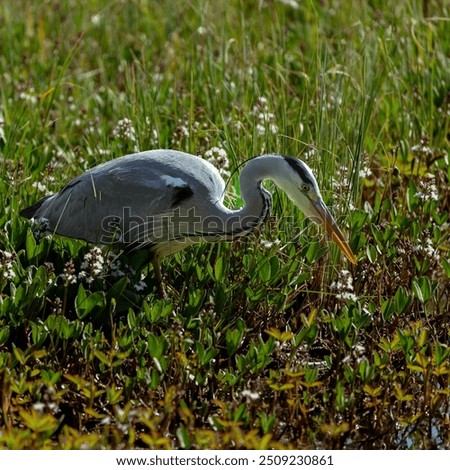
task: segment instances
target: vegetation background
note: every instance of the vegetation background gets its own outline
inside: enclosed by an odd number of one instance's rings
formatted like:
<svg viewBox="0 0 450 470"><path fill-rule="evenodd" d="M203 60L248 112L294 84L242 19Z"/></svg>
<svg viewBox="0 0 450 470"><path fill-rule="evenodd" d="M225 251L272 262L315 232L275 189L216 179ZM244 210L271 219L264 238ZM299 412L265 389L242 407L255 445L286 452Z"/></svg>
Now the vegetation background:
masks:
<svg viewBox="0 0 450 470"><path fill-rule="evenodd" d="M0 215L0 448L17 449L239 448L410 449L450 449L449 348L450 316L449 194L448 128L450 112L449 3L440 0L370 1L229 0L207 1L3 0L0 5L0 195L3 203ZM199 245L166 260L163 267L170 300L159 300L143 253L129 259L73 239L40 237L17 212L92 166L127 153L153 148L174 148L197 154L214 162L229 181L229 205L241 204L236 168L247 158L266 152L299 156L314 169L325 199L349 237L359 264L351 267L324 234L289 203L282 191L267 185L274 193L274 215L265 229L250 240L229 244Z"/></svg>

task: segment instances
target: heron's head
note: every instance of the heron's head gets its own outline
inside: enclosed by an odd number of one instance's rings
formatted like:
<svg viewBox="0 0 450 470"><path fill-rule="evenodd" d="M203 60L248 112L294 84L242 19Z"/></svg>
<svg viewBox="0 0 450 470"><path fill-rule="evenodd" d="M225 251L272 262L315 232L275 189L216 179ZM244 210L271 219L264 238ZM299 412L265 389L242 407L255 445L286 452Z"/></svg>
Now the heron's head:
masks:
<svg viewBox="0 0 450 470"><path fill-rule="evenodd" d="M317 182L311 170L305 163L298 159L289 157L282 157L284 160L284 169L282 177L283 181L279 184L287 194L292 201L303 211L305 215L311 219L317 224L323 225L331 237L351 263L356 264L356 258L333 217L323 201Z"/></svg>

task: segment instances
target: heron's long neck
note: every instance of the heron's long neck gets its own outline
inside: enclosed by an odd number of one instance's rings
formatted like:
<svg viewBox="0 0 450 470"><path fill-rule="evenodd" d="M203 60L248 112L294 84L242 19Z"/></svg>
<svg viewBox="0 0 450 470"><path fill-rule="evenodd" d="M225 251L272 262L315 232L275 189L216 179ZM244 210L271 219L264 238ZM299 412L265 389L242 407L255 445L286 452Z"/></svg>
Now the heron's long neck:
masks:
<svg viewBox="0 0 450 470"><path fill-rule="evenodd" d="M225 227L226 235L232 238L243 236L251 232L259 225L264 222L270 213L272 206L272 198L270 193L262 187L262 180L266 178L272 178L280 157L272 155L265 155L251 160L243 169L240 176L240 186L241 194L245 204L244 207L238 210L230 211L226 214Z"/></svg>

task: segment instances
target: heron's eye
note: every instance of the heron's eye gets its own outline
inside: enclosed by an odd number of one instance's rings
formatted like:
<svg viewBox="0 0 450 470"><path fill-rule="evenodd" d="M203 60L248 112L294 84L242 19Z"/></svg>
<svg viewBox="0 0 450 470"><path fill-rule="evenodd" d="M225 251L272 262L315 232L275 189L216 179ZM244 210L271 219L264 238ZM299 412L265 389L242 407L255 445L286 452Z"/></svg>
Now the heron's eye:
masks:
<svg viewBox="0 0 450 470"><path fill-rule="evenodd" d="M304 192L308 192L310 190L310 186L309 185L304 183L304 184L301 185L301 190Z"/></svg>

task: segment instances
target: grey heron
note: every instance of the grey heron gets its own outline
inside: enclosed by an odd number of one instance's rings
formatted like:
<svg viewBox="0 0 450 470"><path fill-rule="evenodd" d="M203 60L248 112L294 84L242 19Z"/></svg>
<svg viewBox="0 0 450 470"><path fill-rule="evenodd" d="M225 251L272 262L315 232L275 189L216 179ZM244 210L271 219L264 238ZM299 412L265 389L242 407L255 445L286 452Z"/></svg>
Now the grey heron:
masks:
<svg viewBox="0 0 450 470"><path fill-rule="evenodd" d="M130 249L148 247L153 254L153 264L159 291L163 292L160 268L160 259L201 241L214 242L231 240L248 235L266 219L272 207L272 198L270 192L262 186L262 180L269 179L284 190L290 199L315 223L322 224L350 262L356 264L356 259L344 236L324 203L317 183L310 168L299 159L275 154L262 155L249 160L240 174L240 192L245 205L235 211L224 206L225 183L218 171L211 163L199 157L178 151L161 149L141 152L117 158L94 167L69 182L58 193L44 198L19 212L23 216L43 223L47 232L104 245L117 245Z"/></svg>

